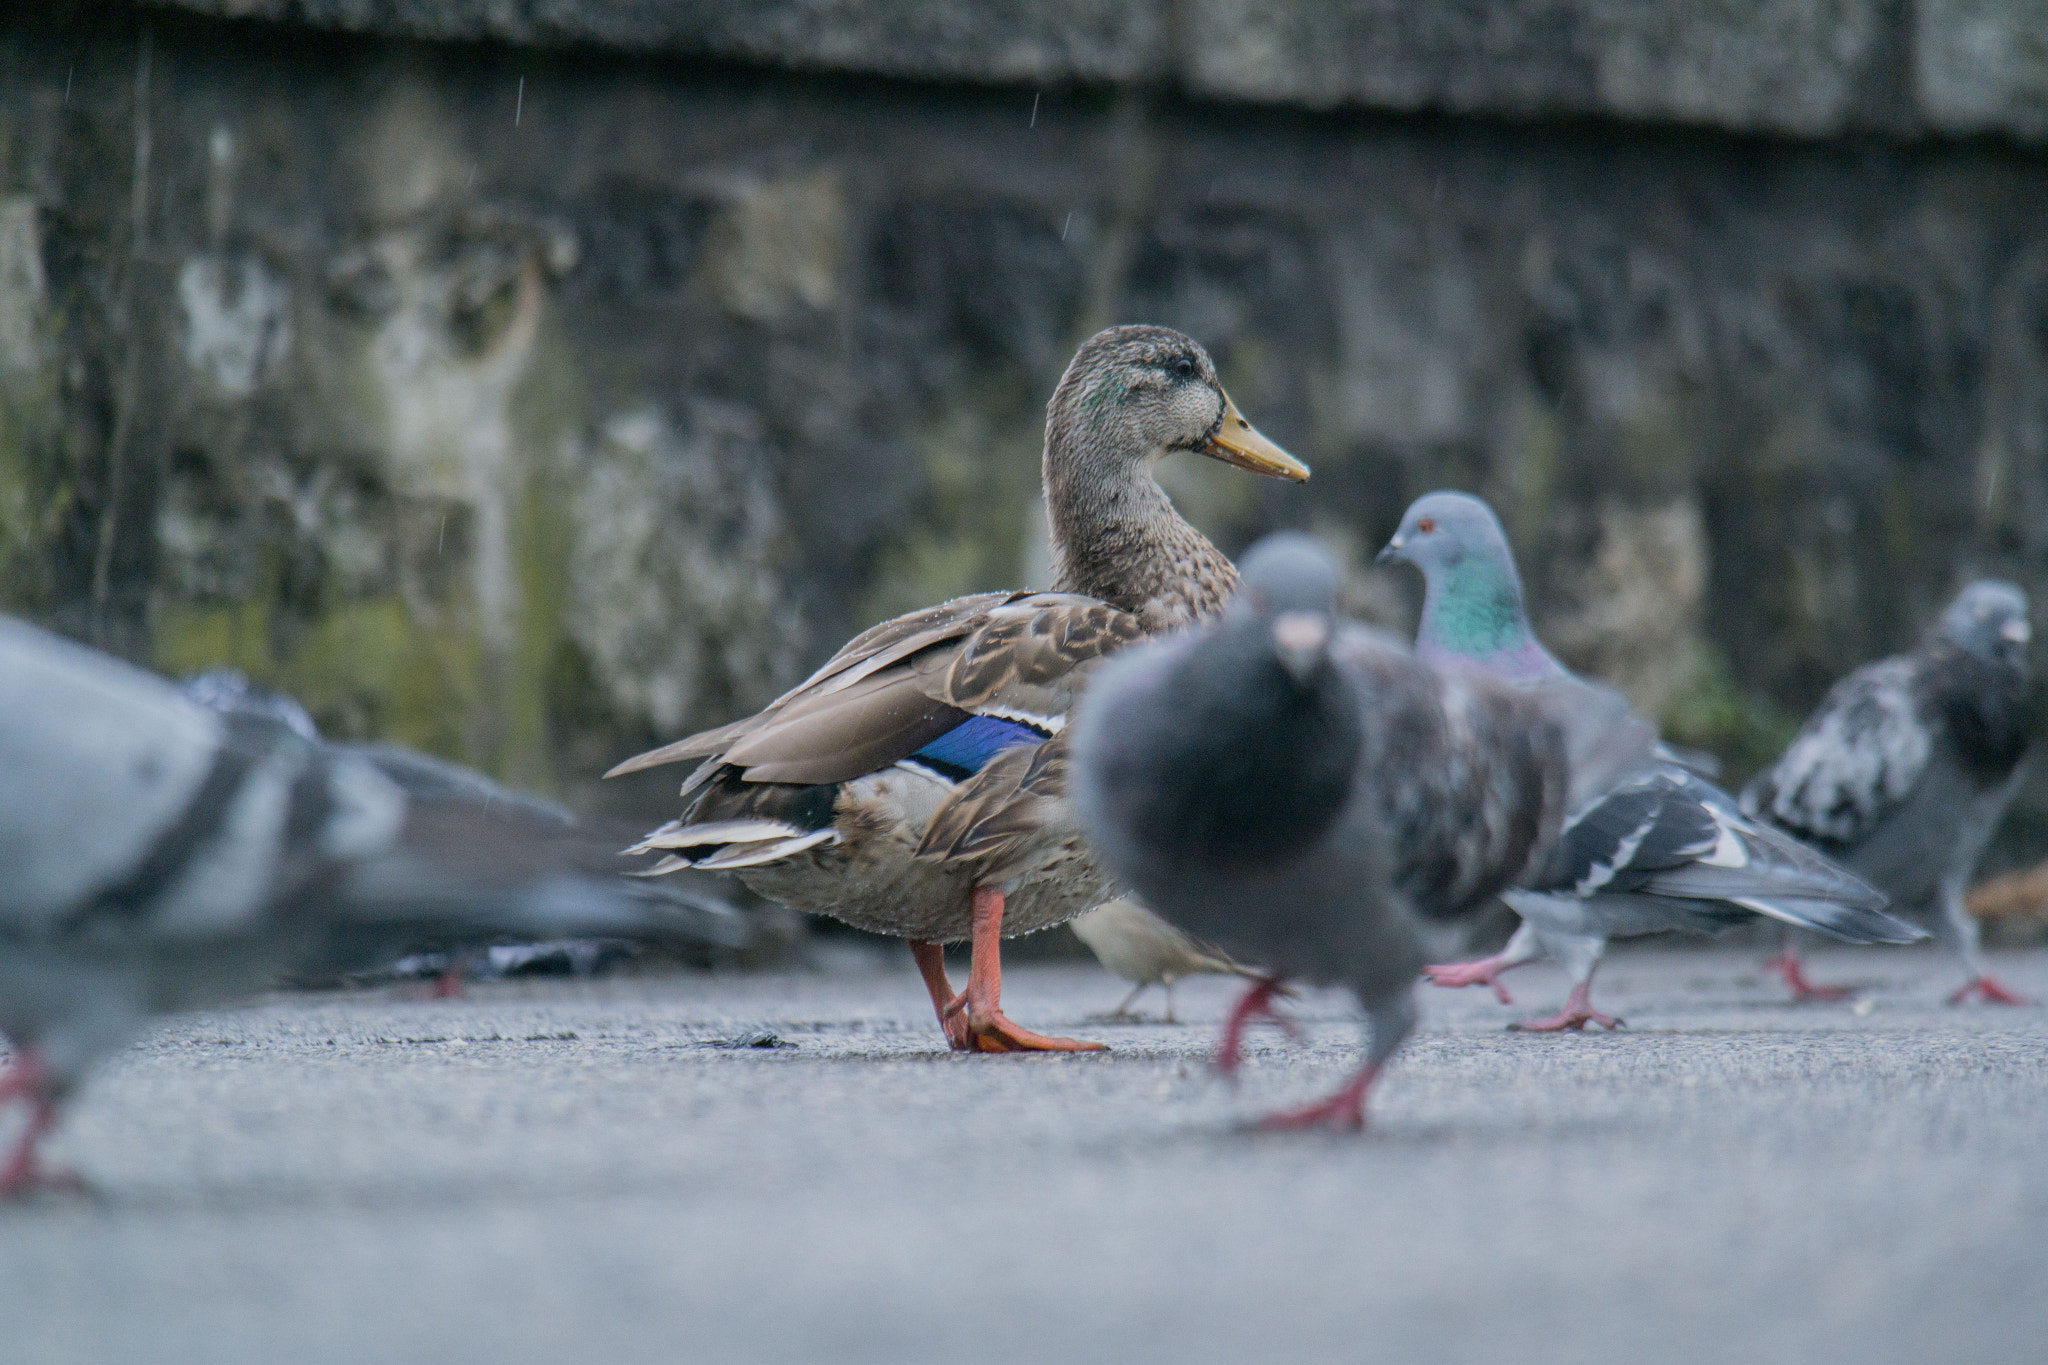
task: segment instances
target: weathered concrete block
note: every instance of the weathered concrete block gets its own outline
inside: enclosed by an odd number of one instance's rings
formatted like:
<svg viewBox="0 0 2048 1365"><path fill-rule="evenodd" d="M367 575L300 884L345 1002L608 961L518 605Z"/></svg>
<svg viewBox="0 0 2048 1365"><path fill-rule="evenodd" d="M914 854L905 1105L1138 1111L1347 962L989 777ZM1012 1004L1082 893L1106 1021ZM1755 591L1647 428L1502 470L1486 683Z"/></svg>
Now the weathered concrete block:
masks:
<svg viewBox="0 0 2048 1365"><path fill-rule="evenodd" d="M2048 5L2038 0L1916 0L1913 44L1915 93L1923 118L1934 128L1951 133L2003 132L2026 138L2048 137Z"/></svg>
<svg viewBox="0 0 2048 1365"><path fill-rule="evenodd" d="M1877 48L1881 25L1878 0L1448 0L1423 5L1397 0L1193 0L1185 9L1188 84L1203 94L1290 104L1544 114L1605 114L1814 135L1843 129L1855 108L1860 73Z"/></svg>
<svg viewBox="0 0 2048 1365"><path fill-rule="evenodd" d="M828 68L904 76L981 81L1131 80L1160 75L1166 54L1166 6L1117 0L711 0L309 0L168 0L189 9L225 17L251 17L394 35L531 44L590 44L631 51L699 53L778 65Z"/></svg>

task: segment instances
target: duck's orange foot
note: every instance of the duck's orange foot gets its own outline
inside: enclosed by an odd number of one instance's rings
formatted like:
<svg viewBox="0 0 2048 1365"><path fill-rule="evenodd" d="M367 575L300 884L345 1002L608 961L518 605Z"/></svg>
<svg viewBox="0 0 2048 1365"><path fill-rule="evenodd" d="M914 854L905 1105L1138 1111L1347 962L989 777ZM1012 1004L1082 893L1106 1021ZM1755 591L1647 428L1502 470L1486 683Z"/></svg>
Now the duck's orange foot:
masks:
<svg viewBox="0 0 2048 1365"><path fill-rule="evenodd" d="M1106 1046L1098 1042L1043 1035L1025 1029L1009 1020L998 1009L970 1013L965 1022L971 1038L970 1049L985 1052L1076 1052L1107 1051Z"/></svg>

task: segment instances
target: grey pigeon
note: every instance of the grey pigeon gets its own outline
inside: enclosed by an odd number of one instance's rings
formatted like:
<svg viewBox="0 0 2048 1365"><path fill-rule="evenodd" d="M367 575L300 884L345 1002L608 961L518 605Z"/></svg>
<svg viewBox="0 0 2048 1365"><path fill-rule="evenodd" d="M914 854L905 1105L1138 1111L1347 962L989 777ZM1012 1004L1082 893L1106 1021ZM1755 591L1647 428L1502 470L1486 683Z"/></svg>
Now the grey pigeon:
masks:
<svg viewBox="0 0 2048 1365"><path fill-rule="evenodd" d="M1257 980L1263 973L1237 962L1211 946L1193 940L1130 897L1118 897L1068 922L1073 931L1107 969L1134 986L1112 1013L1113 1018L1129 1016L1131 1005L1152 985L1161 985L1166 995L1165 1022L1174 1023L1173 988L1176 982L1191 975L1235 975Z"/></svg>
<svg viewBox="0 0 2048 1365"><path fill-rule="evenodd" d="M1545 955L1565 966L1574 984L1557 1015L1516 1024L1527 1031L1555 1031L1621 1023L1590 1004L1591 979L1610 939L1673 930L1710 933L1763 916L1853 942L1908 942L1925 935L1882 912L1885 896L1786 835L1742 815L1734 800L1666 753L1573 814L1541 875L1502 895L1523 923L1502 952L1475 962L1430 967L1431 981L1444 986L1488 985L1508 1004L1501 973ZM1444 668L1520 686L1577 687L1620 695L1569 673L1541 644L1527 621L1521 584L1504 531L1486 503L1463 493L1437 491L1414 502L1379 560L1414 564L1425 575L1426 595L1416 645L1418 656Z"/></svg>
<svg viewBox="0 0 2048 1365"><path fill-rule="evenodd" d="M2020 781L2036 707L2026 663L2031 632L2026 596L2011 583L1988 580L1972 583L1948 606L1928 640L1916 651L1863 666L1836 684L1776 764L1753 780L1742 794L1742 808L1821 849L1887 893L1896 909L1932 918L1941 941L1961 958L1970 976L1950 1002L2031 1003L1991 977L1979 954L1977 924L1963 903L1968 878ZM1845 992L1809 983L1790 940L1773 964L1800 998L1829 998Z"/></svg>
<svg viewBox="0 0 2048 1365"><path fill-rule="evenodd" d="M0 620L0 896L0 1028L15 1049L0 1098L27 1100L31 1119L0 1171L0 1193L17 1194L42 1182L35 1147L90 1064L132 1037L153 1014L217 1004L261 989L284 971L332 971L389 960L422 935L663 935L676 913L637 882L575 871L574 843L464 799L413 800L369 758L310 738L278 715L207 709L153 675L13 619Z"/></svg>
<svg viewBox="0 0 2048 1365"><path fill-rule="evenodd" d="M731 903L717 874L687 873L659 882L614 882L621 869L614 850L636 827L624 822L597 823L580 817L559 803L503 785L474 769L387 741L323 741L310 714L290 695L254 683L237 669L220 668L193 675L178 685L182 693L221 714L271 718L329 751L365 759L403 791L411 808L464 809L484 813L501 829L526 828L567 869L602 877L606 896L640 899L661 907L662 947L708 966L728 961L752 941L751 920ZM502 943L453 951L426 946L390 966L397 976L431 976L437 996L459 995L464 977L503 975L522 945ZM540 950L532 959L562 958L577 975L575 964L608 963L629 955L631 946L615 940L551 940L522 946Z"/></svg>
<svg viewBox="0 0 2048 1365"><path fill-rule="evenodd" d="M1217 1064L1234 1068L1241 1029L1285 978L1350 988L1370 1020L1370 1042L1358 1073L1329 1099L1268 1118L1269 1126L1362 1125L1365 1091L1415 1023L1414 990L1427 924L1462 918L1541 859L1572 800L1571 753L1587 755L1581 776L1597 788L1648 759L1649 741L1585 705L1591 695L1509 687L1428 667L1392 635L1336 620L1336 570L1308 537L1284 533L1264 540L1243 563L1244 587L1220 620L1112 658L1085 693L1075 725L1075 802L1101 863L1178 929L1273 972L1249 990L1225 1027Z"/></svg>

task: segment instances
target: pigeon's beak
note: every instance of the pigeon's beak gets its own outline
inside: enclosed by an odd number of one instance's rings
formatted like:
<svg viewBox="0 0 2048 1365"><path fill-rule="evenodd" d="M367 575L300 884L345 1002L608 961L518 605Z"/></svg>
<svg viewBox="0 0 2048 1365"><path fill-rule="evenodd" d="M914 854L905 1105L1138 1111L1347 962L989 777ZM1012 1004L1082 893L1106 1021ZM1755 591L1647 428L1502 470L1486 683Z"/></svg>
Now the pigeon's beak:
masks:
<svg viewBox="0 0 2048 1365"><path fill-rule="evenodd" d="M1272 632L1276 656L1283 667L1297 683L1306 684L1324 659L1331 633L1329 621L1317 613L1297 610L1283 612L1273 621Z"/></svg>
<svg viewBox="0 0 2048 1365"><path fill-rule="evenodd" d="M1384 564L1398 561L1403 557L1401 553L1405 545L1405 538L1397 533L1376 556L1376 563Z"/></svg>
<svg viewBox="0 0 2048 1365"><path fill-rule="evenodd" d="M1222 393L1223 411L1217 430L1194 448L1203 454L1257 474L1299 482L1311 477L1309 467L1262 434L1243 417L1227 394Z"/></svg>
<svg viewBox="0 0 2048 1365"><path fill-rule="evenodd" d="M2031 638L2031 627L2029 622L2022 618L2014 618L2002 623L1999 633L2003 639L2016 644L2027 644Z"/></svg>

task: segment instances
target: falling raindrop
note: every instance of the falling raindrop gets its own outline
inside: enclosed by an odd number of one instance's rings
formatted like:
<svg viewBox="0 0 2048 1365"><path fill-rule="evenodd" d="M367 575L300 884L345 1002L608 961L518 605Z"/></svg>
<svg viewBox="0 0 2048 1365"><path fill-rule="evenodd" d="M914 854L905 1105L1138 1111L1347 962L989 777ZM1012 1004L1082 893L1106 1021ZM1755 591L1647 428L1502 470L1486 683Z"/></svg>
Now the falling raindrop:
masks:
<svg viewBox="0 0 2048 1365"><path fill-rule="evenodd" d="M75 74L75 67L67 69L67 78L63 103L63 107L68 109L69 99L72 87L73 77Z"/></svg>
<svg viewBox="0 0 2048 1365"><path fill-rule="evenodd" d="M447 517L445 513L441 519L439 533L437 540L437 556L442 554L445 544L445 534Z"/></svg>
<svg viewBox="0 0 2048 1365"><path fill-rule="evenodd" d="M465 190L472 188L476 177L478 167L473 165L466 182Z"/></svg>
<svg viewBox="0 0 2048 1365"><path fill-rule="evenodd" d="M1062 242L1066 241L1073 214L1070 210L1063 224L1061 238Z"/></svg>
<svg viewBox="0 0 2048 1365"><path fill-rule="evenodd" d="M515 109L515 127L519 126L520 121L523 110L523 93L524 79L522 75L519 79Z"/></svg>
<svg viewBox="0 0 2048 1365"><path fill-rule="evenodd" d="M1038 111L1040 96L1042 92L1034 92L1034 99L1030 119L1030 127L1035 128L1036 115Z"/></svg>

